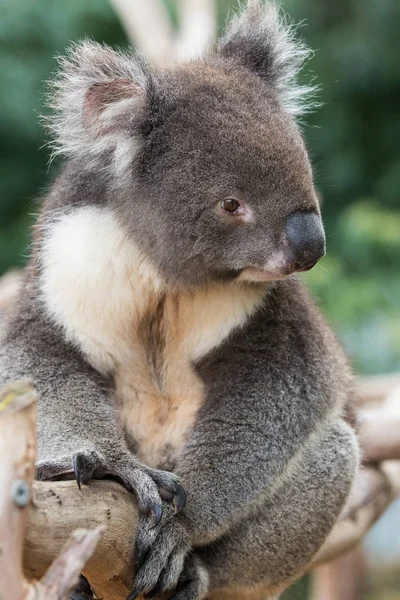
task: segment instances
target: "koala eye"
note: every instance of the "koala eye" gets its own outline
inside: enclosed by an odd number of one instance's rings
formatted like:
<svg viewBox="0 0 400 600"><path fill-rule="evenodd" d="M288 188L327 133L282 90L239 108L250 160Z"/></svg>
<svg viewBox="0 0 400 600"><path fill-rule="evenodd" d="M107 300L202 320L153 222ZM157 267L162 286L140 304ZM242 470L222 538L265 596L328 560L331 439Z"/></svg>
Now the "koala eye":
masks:
<svg viewBox="0 0 400 600"><path fill-rule="evenodd" d="M229 197L224 199L221 203L221 207L226 211L230 213L234 213L238 211L240 207L240 205L239 201L232 197Z"/></svg>

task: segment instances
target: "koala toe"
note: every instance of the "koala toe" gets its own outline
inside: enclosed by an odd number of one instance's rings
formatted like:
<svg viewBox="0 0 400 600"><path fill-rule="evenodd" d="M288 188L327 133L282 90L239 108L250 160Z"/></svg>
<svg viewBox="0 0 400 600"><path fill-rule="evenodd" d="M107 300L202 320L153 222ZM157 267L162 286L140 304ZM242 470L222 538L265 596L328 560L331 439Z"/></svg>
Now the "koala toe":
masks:
<svg viewBox="0 0 400 600"><path fill-rule="evenodd" d="M135 493L138 499L138 505L141 512L147 516L151 516L153 525L157 525L163 516L162 501L155 482L147 472L145 467L138 462L133 456L123 456L116 460L111 460L104 457L100 452L92 450L83 450L76 453L73 457L74 474L79 488L93 479L102 479L108 477L117 479L127 489Z"/></svg>
<svg viewBox="0 0 400 600"><path fill-rule="evenodd" d="M178 478L172 473L148 467L140 462L129 452L111 453L104 449L104 453L98 450L83 448L72 454L43 461L39 461L36 466L36 478L42 480L54 480L75 479L79 488L93 479L113 478L120 482L127 490L134 493L137 497L139 510L144 515L150 518L150 523L153 528L160 522L163 514L163 501L173 505L176 514L184 508L186 500L186 494Z"/></svg>
<svg viewBox="0 0 400 600"><path fill-rule="evenodd" d="M41 460L36 462L35 471L35 479L43 481L66 480L70 480L74 479L74 472L72 456L62 456L49 459Z"/></svg>
<svg viewBox="0 0 400 600"><path fill-rule="evenodd" d="M80 490L81 488L81 483L85 484L92 479L101 479L106 475L106 471L104 468L104 461L96 451L82 451L77 453L73 457L73 462L75 479Z"/></svg>
<svg viewBox="0 0 400 600"><path fill-rule="evenodd" d="M172 504L177 514L185 507L186 501L186 493L178 478L172 473L155 469L147 469L147 472L152 479L157 484L161 498L165 501Z"/></svg>
<svg viewBox="0 0 400 600"><path fill-rule="evenodd" d="M193 554L189 554L186 558L183 570L179 578L178 585L169 600L202 600L207 594L209 586L209 577L206 569L198 557Z"/></svg>
<svg viewBox="0 0 400 600"><path fill-rule="evenodd" d="M168 561L167 565L162 571L157 583L151 592L145 595L146 598L153 598L159 596L164 592L173 590L176 586L184 565L185 553L179 549L172 553Z"/></svg>
<svg viewBox="0 0 400 600"><path fill-rule="evenodd" d="M190 549L190 545L188 533L183 525L176 520L173 515L168 514L165 521L162 521L158 527L150 530L144 521L139 526L136 544L136 562L137 570L131 594L128 596L128 600L132 600L145 593L148 597L154 597L173 590L177 584L184 565L185 558Z"/></svg>

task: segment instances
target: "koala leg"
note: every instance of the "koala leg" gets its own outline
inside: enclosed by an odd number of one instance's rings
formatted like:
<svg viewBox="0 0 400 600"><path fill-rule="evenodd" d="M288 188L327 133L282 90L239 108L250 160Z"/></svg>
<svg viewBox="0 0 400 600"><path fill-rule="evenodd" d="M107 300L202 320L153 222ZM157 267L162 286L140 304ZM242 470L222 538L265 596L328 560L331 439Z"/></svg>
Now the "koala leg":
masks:
<svg viewBox="0 0 400 600"><path fill-rule="evenodd" d="M342 421L338 421L327 430L323 436L314 437L309 445L283 475L279 486L250 512L250 516L240 523L216 543L197 550L197 554L208 574L209 580L209 593L206 600L262 600L272 597L286 588L303 573L315 554L321 546L338 518L348 495L358 463L358 453L353 431Z"/></svg>

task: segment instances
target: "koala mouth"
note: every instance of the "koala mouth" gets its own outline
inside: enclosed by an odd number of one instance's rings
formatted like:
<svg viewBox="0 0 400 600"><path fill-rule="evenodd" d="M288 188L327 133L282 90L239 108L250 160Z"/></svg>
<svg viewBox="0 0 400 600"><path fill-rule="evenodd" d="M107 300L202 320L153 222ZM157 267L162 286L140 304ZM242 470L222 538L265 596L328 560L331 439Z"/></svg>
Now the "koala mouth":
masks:
<svg viewBox="0 0 400 600"><path fill-rule="evenodd" d="M285 273L277 271L271 271L258 267L245 267L240 273L238 277L238 281L262 282L266 281L283 279L291 273Z"/></svg>
<svg viewBox="0 0 400 600"><path fill-rule="evenodd" d="M294 269L294 271L299 272L305 272L310 270L317 264L318 260L316 260L302 266L296 264L297 266L298 267Z"/></svg>
<svg viewBox="0 0 400 600"><path fill-rule="evenodd" d="M300 265L294 262L284 267L274 270L270 270L259 267L250 266L243 269L239 275L238 280L243 281L264 282L262 281L280 280L285 278L296 272L303 272L308 271L314 267L317 263L318 259L304 265Z"/></svg>

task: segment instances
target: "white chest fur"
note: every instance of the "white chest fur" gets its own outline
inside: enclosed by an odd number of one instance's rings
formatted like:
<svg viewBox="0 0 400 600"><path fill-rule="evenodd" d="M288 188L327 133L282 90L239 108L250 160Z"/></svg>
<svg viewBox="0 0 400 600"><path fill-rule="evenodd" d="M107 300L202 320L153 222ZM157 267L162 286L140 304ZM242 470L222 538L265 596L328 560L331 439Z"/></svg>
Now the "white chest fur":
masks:
<svg viewBox="0 0 400 600"><path fill-rule="evenodd" d="M139 456L154 467L162 463L164 455L176 455L192 427L204 397L203 384L192 368L192 363L217 346L257 308L263 296L263 288L238 285L213 286L193 292L169 292L156 271L127 238L110 211L93 207L82 207L58 218L48 225L41 253L42 274L41 287L43 299L53 320L64 329L67 339L76 345L99 372L114 375L116 399L119 405L122 422L137 443Z"/></svg>

